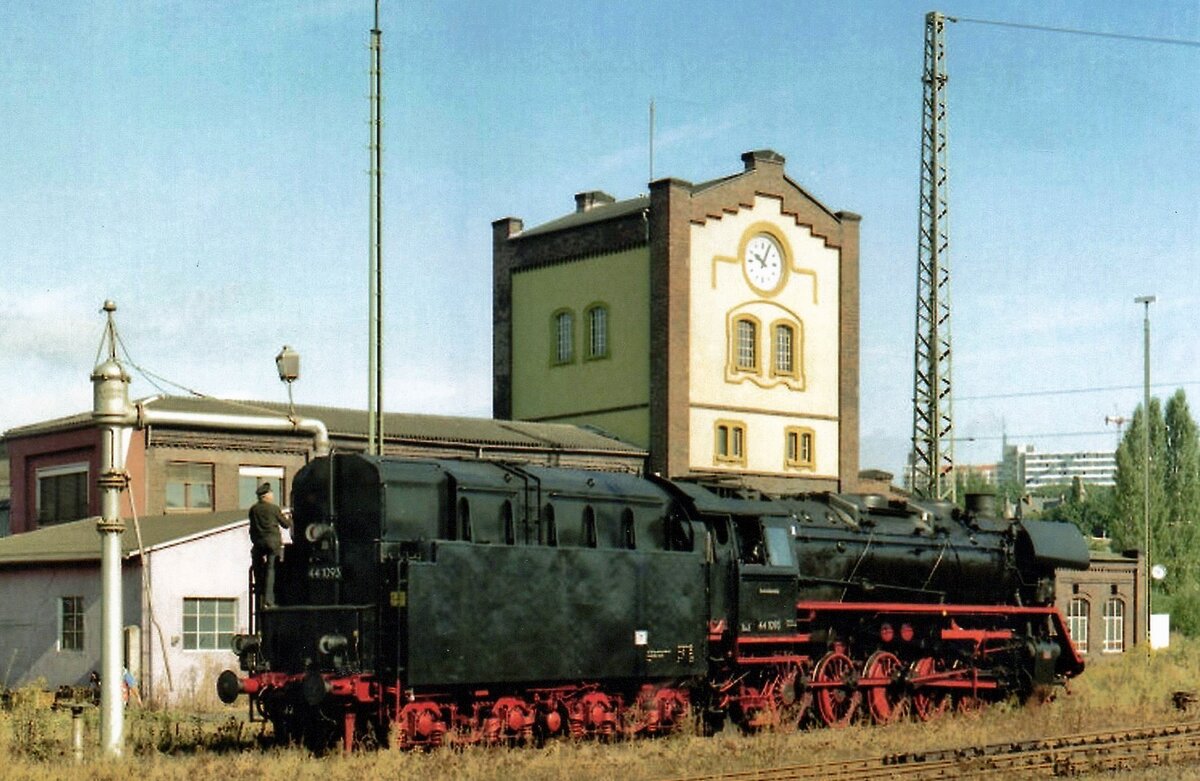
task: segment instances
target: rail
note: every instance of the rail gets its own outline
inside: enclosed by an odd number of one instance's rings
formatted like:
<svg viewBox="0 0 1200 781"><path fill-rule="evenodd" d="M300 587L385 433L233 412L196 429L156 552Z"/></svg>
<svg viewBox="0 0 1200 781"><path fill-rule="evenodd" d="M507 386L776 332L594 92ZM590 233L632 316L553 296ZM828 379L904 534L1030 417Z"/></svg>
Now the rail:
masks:
<svg viewBox="0 0 1200 781"><path fill-rule="evenodd" d="M867 758L788 766L731 773L688 776L677 781L869 781L875 779L902 779L909 781L955 778L1026 778L1072 776L1088 773L1200 762L1200 722L1190 721L1145 728L1071 734L1044 739L991 744L984 746L883 755Z"/></svg>

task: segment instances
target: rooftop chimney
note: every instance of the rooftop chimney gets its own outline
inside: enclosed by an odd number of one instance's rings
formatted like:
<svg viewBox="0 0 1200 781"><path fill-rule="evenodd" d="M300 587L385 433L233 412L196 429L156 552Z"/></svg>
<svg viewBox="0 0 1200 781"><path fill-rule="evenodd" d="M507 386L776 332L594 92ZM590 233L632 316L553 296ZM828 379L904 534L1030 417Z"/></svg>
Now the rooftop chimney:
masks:
<svg viewBox="0 0 1200 781"><path fill-rule="evenodd" d="M774 164L779 166L783 166L785 162L784 156L772 150L765 149L746 152L740 157L744 163L746 171L754 170L764 164Z"/></svg>
<svg viewBox="0 0 1200 781"><path fill-rule="evenodd" d="M575 194L576 210L577 213L587 212L596 207L616 202L615 198L607 193L599 190L592 190Z"/></svg>

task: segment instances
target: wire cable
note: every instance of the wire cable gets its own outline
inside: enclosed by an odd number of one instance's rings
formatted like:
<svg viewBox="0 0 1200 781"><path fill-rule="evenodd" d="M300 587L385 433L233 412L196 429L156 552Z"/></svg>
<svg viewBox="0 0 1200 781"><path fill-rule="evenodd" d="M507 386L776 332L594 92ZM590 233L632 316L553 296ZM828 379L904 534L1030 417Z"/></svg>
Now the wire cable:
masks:
<svg viewBox="0 0 1200 781"><path fill-rule="evenodd" d="M1057 27L1020 23L959 17L946 16L947 21L1014 28L1019 29L1122 40L1167 45L1177 45L1191 47L1200 47L1200 40L1170 38L1117 33L1111 33L1073 28Z"/></svg>
<svg viewBox="0 0 1200 781"><path fill-rule="evenodd" d="M1131 390L1141 390L1145 387L1142 383L1135 385L1111 386L1099 386L1083 388L1055 389L1050 389L964 396L958 396L954 397L954 402L981 400L1077 394ZM1187 387L1200 385L1200 381L1187 381L1185 382L1164 382L1151 384L1151 388Z"/></svg>

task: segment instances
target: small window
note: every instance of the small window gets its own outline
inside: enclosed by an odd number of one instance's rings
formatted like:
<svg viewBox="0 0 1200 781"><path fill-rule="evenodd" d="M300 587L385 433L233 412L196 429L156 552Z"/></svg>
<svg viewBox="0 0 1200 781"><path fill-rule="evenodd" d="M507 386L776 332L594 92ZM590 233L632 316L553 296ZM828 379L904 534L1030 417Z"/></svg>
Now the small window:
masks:
<svg viewBox="0 0 1200 781"><path fill-rule="evenodd" d="M258 486L265 482L270 485L278 503L282 504L285 500L284 485L284 468L268 466L239 466L239 507L244 509L250 507L258 501L256 491Z"/></svg>
<svg viewBox="0 0 1200 781"><path fill-rule="evenodd" d="M169 462L166 467L165 506L168 511L213 509L213 464L185 462Z"/></svg>
<svg viewBox="0 0 1200 781"><path fill-rule="evenodd" d="M182 637L184 650L209 651L227 651L230 647L230 640L235 627L236 609L237 599L227 598L183 598L183 624Z"/></svg>
<svg viewBox="0 0 1200 781"><path fill-rule="evenodd" d="M718 464L739 464L744 465L746 461L746 438L745 423L731 421L718 421L715 425L714 458Z"/></svg>
<svg viewBox="0 0 1200 781"><path fill-rule="evenodd" d="M1124 604L1122 600L1117 598L1110 598L1105 604L1103 617L1104 621L1105 633L1103 653L1119 653L1124 651Z"/></svg>
<svg viewBox="0 0 1200 781"><path fill-rule="evenodd" d="M471 541L472 537L470 510L468 499L464 497L459 499L458 506L458 519L460 531L460 538L464 541Z"/></svg>
<svg viewBox="0 0 1200 781"><path fill-rule="evenodd" d="M515 526L513 516L512 503L506 499L501 506L501 517L504 533L505 545L514 545L516 541Z"/></svg>
<svg viewBox="0 0 1200 781"><path fill-rule="evenodd" d="M37 487L36 499L37 505L37 520L39 525L47 525L81 519L88 515L88 479L89 471L87 462L39 469L36 473Z"/></svg>
<svg viewBox="0 0 1200 781"><path fill-rule="evenodd" d="M798 427L788 427L785 431L785 466L793 468L805 468L810 469L815 466L815 451L814 447L815 435L811 429Z"/></svg>
<svg viewBox="0 0 1200 781"><path fill-rule="evenodd" d="M583 534L585 546L592 548L598 547L598 541L595 512L590 505L584 508L583 515Z"/></svg>
<svg viewBox="0 0 1200 781"><path fill-rule="evenodd" d="M763 529L767 552L767 564L780 567L795 567L794 550L792 544L792 536L788 528L768 526Z"/></svg>
<svg viewBox="0 0 1200 781"><path fill-rule="evenodd" d="M545 544L549 546L556 546L558 542L557 539L557 532L555 515L553 506L549 504L544 506L543 517L545 528Z"/></svg>
<svg viewBox="0 0 1200 781"><path fill-rule="evenodd" d="M594 359L608 357L608 308L603 305L594 305L587 310L588 332L588 359Z"/></svg>
<svg viewBox="0 0 1200 781"><path fill-rule="evenodd" d="M60 627L59 640L59 651L84 651L84 619L83 596L69 596L60 598L59 623Z"/></svg>
<svg viewBox="0 0 1200 781"><path fill-rule="evenodd" d="M734 365L737 371L758 372L758 328L757 323L754 319L747 317L735 319L734 326Z"/></svg>
<svg viewBox="0 0 1200 781"><path fill-rule="evenodd" d="M552 364L565 364L570 363L574 360L573 347L574 341L573 330L573 313L569 310L562 310L555 313L552 320L553 330Z"/></svg>
<svg viewBox="0 0 1200 781"><path fill-rule="evenodd" d="M624 547L631 550L636 549L636 536L633 512L628 508L626 508L622 511L621 518L622 540Z"/></svg>
<svg viewBox="0 0 1200 781"><path fill-rule="evenodd" d="M1078 598L1073 598L1068 605L1067 616L1067 624L1068 632L1077 649L1080 654L1086 654L1088 650L1088 631L1089 605L1086 599Z"/></svg>
<svg viewBox="0 0 1200 781"><path fill-rule="evenodd" d="M795 376L797 371L795 328L789 324L776 324L773 328L772 337L773 347L772 351L773 355L772 374L776 375Z"/></svg>

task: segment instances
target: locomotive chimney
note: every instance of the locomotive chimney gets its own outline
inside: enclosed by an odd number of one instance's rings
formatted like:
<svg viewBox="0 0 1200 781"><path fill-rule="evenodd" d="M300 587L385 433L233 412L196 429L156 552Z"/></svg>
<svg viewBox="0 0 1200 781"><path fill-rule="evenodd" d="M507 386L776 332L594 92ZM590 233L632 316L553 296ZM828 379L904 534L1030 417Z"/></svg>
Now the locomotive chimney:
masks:
<svg viewBox="0 0 1200 781"><path fill-rule="evenodd" d="M989 493L968 493L965 497L965 507L968 512L977 517L981 517L996 518L996 498L995 494Z"/></svg>

